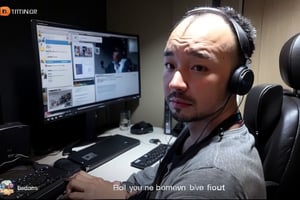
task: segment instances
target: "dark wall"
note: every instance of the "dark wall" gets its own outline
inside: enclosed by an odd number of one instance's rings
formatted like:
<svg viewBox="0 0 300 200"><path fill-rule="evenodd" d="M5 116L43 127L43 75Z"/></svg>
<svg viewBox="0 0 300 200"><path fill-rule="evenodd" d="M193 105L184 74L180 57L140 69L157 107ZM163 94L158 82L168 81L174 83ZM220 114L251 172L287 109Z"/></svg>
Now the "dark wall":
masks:
<svg viewBox="0 0 300 200"><path fill-rule="evenodd" d="M12 14L6 17L0 15L0 93L0 119L0 123L16 121L20 121L24 123L33 123L39 114L37 107L38 106L36 77L37 69L31 38L32 38L30 20L34 18L85 27L97 31L106 30L106 0L88 0L79 2L75 1L71 1L45 0L41 1L27 0L0 0L0 6L8 6L12 9L37 9L37 15L19 14ZM42 133L39 133L43 140L47 140L47 138ZM59 130L55 129L55 133L49 133L55 136Z"/></svg>

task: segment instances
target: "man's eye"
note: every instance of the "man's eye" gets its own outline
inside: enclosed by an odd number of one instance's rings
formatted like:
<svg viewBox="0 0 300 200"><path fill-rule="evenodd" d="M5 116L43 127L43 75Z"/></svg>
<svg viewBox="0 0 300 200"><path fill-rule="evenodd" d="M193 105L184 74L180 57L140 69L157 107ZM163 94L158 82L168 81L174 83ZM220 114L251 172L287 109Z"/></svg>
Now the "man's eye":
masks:
<svg viewBox="0 0 300 200"><path fill-rule="evenodd" d="M204 71L202 72L207 71L207 68L205 66L197 65L195 65L191 67L192 70L199 71Z"/></svg>
<svg viewBox="0 0 300 200"><path fill-rule="evenodd" d="M175 69L175 66L169 63L167 63L166 62L165 67L167 70L171 70Z"/></svg>

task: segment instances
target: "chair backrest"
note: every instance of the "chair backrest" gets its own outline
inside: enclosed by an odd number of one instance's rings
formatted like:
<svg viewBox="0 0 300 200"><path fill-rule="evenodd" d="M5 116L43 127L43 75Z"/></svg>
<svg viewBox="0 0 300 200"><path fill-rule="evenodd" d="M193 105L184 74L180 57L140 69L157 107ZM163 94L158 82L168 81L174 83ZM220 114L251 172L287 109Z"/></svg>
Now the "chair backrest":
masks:
<svg viewBox="0 0 300 200"><path fill-rule="evenodd" d="M255 86L251 89L246 99L244 113L244 117L245 123L249 130L256 138L256 145L262 161L266 183L268 199L274 199L287 198L292 194L299 196L300 194L297 183L300 179L300 100L298 91L300 88L300 34L296 34L287 41L282 47L279 60L280 70L281 76L285 83L293 89L292 93L278 84L263 84Z"/></svg>
<svg viewBox="0 0 300 200"><path fill-rule="evenodd" d="M244 120L250 132L255 136L256 140L256 146L258 150L261 157L262 161L264 161L264 154L263 150L267 142L272 136L274 131L281 116L281 112L283 97L283 90L282 86L274 84L262 84L256 86L252 88L248 94L245 105L244 112Z"/></svg>

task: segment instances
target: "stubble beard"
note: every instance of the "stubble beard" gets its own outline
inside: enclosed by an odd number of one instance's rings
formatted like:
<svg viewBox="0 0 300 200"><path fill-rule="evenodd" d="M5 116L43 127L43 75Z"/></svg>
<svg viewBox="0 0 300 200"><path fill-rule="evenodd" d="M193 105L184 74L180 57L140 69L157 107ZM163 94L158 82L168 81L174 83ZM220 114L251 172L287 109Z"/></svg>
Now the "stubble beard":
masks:
<svg viewBox="0 0 300 200"><path fill-rule="evenodd" d="M181 111L183 110L180 109L176 109L172 110L172 115L174 119L180 122L190 122L201 121L207 118L209 116L204 115L200 113L197 113L190 116L184 115L183 115Z"/></svg>

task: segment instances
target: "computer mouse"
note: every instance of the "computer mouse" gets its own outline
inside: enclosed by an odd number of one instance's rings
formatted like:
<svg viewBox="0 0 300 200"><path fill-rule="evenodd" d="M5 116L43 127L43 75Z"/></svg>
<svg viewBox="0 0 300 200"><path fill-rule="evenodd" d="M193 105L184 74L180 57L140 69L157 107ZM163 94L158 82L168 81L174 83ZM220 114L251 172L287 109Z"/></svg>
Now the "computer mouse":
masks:
<svg viewBox="0 0 300 200"><path fill-rule="evenodd" d="M155 144L161 143L162 142L158 139L150 139L149 142Z"/></svg>
<svg viewBox="0 0 300 200"><path fill-rule="evenodd" d="M79 170L84 170L84 168L79 164L75 163L67 158L61 158L54 162L53 167L66 171L68 176L70 176L77 172L81 171Z"/></svg>

